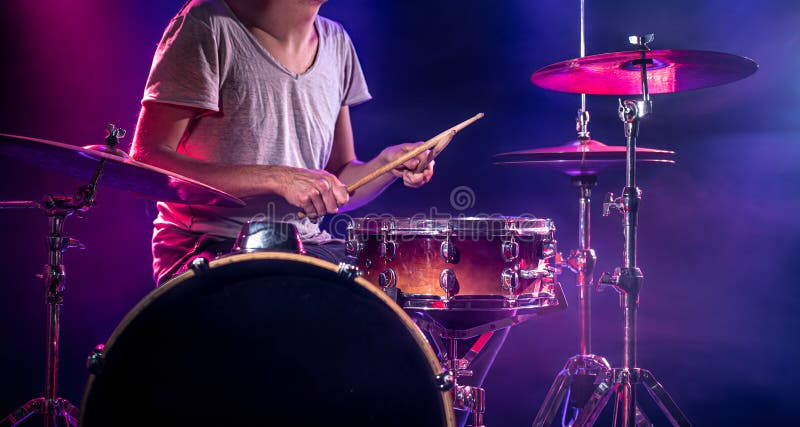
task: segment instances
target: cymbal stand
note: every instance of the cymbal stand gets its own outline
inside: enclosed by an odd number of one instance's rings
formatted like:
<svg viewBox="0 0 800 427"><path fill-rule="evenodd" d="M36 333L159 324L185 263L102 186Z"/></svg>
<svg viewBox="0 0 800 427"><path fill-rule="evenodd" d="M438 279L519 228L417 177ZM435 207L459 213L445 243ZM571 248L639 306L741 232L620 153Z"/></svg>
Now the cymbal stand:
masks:
<svg viewBox="0 0 800 427"><path fill-rule="evenodd" d="M640 120L648 117L652 111L652 102L649 97L646 68L654 62L646 58L647 46L653 39L653 35L632 36L628 39L639 48L642 58L631 62L629 69L640 68L642 85L642 100L619 100L619 118L623 122L627 146L626 159L626 185L620 197L615 199L610 193L603 207L603 213L606 217L613 208L622 213L624 229L624 264L612 274L604 273L598 282L600 288L611 286L622 296L624 326L622 368L612 369L599 376L595 383L595 390L582 410L576 425L593 425L612 393L617 395L614 426L619 415L622 427L648 426L653 425L637 407L635 385L643 384L652 398L673 426L692 426L688 420L663 387L650 372L637 366L637 318L639 294L643 283L643 275L636 263L637 223L641 191L636 185L635 150Z"/></svg>
<svg viewBox="0 0 800 427"><path fill-rule="evenodd" d="M16 201L0 202L0 209L37 208L47 213L49 226L48 245L48 263L44 268L44 273L40 275L46 288L46 303L48 307L46 372L44 396L32 399L13 411L0 421L0 426L16 426L34 414L44 415L44 427L57 427L59 417L63 417L66 423L71 426L78 426L79 409L67 400L57 396L57 382L58 372L61 310L65 288L65 268L63 262L63 253L70 248L85 248L82 244L75 239L63 236L63 226L66 218L76 212L85 213L95 203L97 184L102 174L106 159L102 157L94 174L89 183L80 187L74 196L47 195L42 201ZM124 130L108 125L106 143L112 149L125 134Z"/></svg>
<svg viewBox="0 0 800 427"><path fill-rule="evenodd" d="M591 289L594 268L597 259L595 251L591 247L590 216L591 190L596 184L598 177L594 174L572 176L571 183L579 189L579 249L571 251L566 266L577 275L577 283L579 290L579 344L580 354L570 358L551 386L533 424L534 427L550 426L562 402L564 414L562 418L562 426L572 426L581 416L580 408L584 405L596 379L606 377L611 368L607 360L603 357L591 353ZM577 127L580 142L589 140L588 124L589 120L589 113L585 108L585 100L582 109L578 111ZM572 409L571 419L567 421L567 412Z"/></svg>

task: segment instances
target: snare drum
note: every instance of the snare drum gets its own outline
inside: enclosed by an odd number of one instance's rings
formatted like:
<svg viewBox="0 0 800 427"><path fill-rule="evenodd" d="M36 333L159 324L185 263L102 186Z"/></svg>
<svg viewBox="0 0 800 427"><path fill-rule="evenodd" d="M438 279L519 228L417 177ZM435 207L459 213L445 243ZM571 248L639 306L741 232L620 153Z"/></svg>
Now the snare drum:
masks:
<svg viewBox="0 0 800 427"><path fill-rule="evenodd" d="M512 217L468 218L443 219L368 217L353 219L348 227L347 252L367 279L397 299L406 310L420 314L440 325L426 325L449 330L471 330L471 335L510 325L522 320L522 315L532 315L543 309L565 308L565 301L559 285L555 281L554 270L547 262L555 253L554 225L551 219ZM479 330L473 328L489 325Z"/></svg>
<svg viewBox="0 0 800 427"><path fill-rule="evenodd" d="M153 291L131 311L113 333L102 354L93 365L95 373L89 378L80 419L82 426L143 425L152 426L270 424L279 420L288 425L454 426L454 414L446 376L420 330L402 309L367 281L354 276L353 269L302 255L278 252L231 254L208 263L198 262L192 269Z"/></svg>

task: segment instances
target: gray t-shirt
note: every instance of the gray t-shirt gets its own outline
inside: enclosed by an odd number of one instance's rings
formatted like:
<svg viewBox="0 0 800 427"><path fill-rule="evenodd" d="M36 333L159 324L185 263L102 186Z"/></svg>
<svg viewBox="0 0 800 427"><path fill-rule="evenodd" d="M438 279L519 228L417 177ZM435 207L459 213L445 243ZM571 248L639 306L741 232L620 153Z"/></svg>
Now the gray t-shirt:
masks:
<svg viewBox="0 0 800 427"><path fill-rule="evenodd" d="M323 17L316 17L315 24L319 42L314 64L300 76L290 71L272 57L239 20L223 0L196 0L187 3L167 27L155 55L142 102L153 101L197 108L205 110L190 126L179 145L178 152L197 159L226 164L284 165L312 169L324 169L330 156L335 125L341 106L361 103L371 98L351 40L341 25ZM278 221L299 211L280 198L250 198L246 208L225 208L159 202L157 224L174 226L188 231L235 238L243 223L260 212ZM320 233L318 226L305 219L297 223L302 237L313 240Z"/></svg>

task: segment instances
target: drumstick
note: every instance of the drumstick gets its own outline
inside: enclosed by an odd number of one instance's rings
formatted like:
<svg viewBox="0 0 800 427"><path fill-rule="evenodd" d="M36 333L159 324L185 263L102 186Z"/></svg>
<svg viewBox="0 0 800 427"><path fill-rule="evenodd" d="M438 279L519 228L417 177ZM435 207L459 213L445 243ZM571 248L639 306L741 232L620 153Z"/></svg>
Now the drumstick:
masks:
<svg viewBox="0 0 800 427"><path fill-rule="evenodd" d="M484 113L479 113L474 116L444 131L420 145L393 161L377 169L346 187L347 192L350 193L363 186L384 174L394 169L423 152L430 149L435 150L425 163L426 165L447 146L455 134L484 116ZM307 216L302 212L298 212L296 216L301 219Z"/></svg>
<svg viewBox="0 0 800 427"><path fill-rule="evenodd" d="M379 168L355 182L347 186L347 191L350 193L380 176L396 168L412 158L427 150L437 147L437 154L447 145L456 133L463 129L484 116L484 113L479 113L469 119L462 122L430 139L393 161ZM437 146L441 145L441 149ZM429 162L431 158L426 161Z"/></svg>

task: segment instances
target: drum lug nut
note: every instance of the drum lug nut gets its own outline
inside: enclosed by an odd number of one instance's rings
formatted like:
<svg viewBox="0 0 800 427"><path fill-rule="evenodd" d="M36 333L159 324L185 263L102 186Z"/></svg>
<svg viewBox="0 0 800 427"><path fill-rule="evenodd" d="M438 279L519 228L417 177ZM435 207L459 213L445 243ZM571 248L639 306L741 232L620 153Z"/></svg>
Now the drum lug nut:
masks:
<svg viewBox="0 0 800 427"><path fill-rule="evenodd" d="M359 241L353 240L348 240L345 245L345 250L347 255L355 257L359 256L364 249L364 243Z"/></svg>
<svg viewBox="0 0 800 427"><path fill-rule="evenodd" d="M448 268L441 271L439 279L440 287L445 291L447 299L453 295L457 294L459 289L458 278L457 280L456 273L451 269Z"/></svg>
<svg viewBox="0 0 800 427"><path fill-rule="evenodd" d="M501 272L501 277L500 284L502 289L506 291L512 291L516 289L519 285L519 274L512 268L506 268Z"/></svg>
<svg viewBox="0 0 800 427"><path fill-rule="evenodd" d="M556 254L556 242L554 241L548 241L543 243L542 250L542 258L544 259L548 259L552 257Z"/></svg>
<svg viewBox="0 0 800 427"><path fill-rule="evenodd" d="M395 258L397 253L398 243L394 241L385 241L380 243L380 256L384 258L387 263L393 261Z"/></svg>
<svg viewBox="0 0 800 427"><path fill-rule="evenodd" d="M519 254L519 244L515 241L507 241L502 243L502 254L504 261L509 262L513 262L518 258Z"/></svg>
<svg viewBox="0 0 800 427"><path fill-rule="evenodd" d="M397 277L395 270L390 267L379 274L378 280L380 285L384 290L396 287Z"/></svg>
<svg viewBox="0 0 800 427"><path fill-rule="evenodd" d="M104 344L97 344L92 350L87 358L86 363L86 367L90 374L97 376L101 373L104 366L105 361L104 354Z"/></svg>
<svg viewBox="0 0 800 427"><path fill-rule="evenodd" d="M455 243L448 239L442 242L440 246L440 256L443 261L447 263L453 264L458 262L458 251Z"/></svg>

